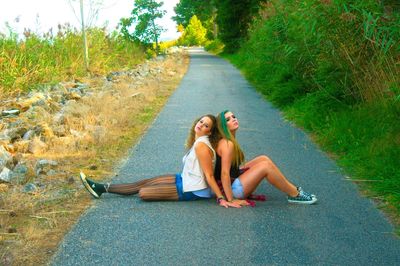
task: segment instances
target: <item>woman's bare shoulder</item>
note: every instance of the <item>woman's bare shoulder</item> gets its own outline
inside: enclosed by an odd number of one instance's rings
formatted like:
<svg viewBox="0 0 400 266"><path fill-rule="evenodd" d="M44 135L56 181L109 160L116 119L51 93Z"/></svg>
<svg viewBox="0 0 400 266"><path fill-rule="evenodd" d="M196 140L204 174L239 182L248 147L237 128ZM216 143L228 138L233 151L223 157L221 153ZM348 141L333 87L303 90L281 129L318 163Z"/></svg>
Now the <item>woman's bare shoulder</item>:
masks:
<svg viewBox="0 0 400 266"><path fill-rule="evenodd" d="M200 142L196 144L194 148L196 151L207 150L211 150L210 145L209 147L206 143L202 142Z"/></svg>
<svg viewBox="0 0 400 266"><path fill-rule="evenodd" d="M222 153L229 152L233 151L234 147L234 145L232 141L226 139L222 139L218 141L218 143L217 148L219 153Z"/></svg>

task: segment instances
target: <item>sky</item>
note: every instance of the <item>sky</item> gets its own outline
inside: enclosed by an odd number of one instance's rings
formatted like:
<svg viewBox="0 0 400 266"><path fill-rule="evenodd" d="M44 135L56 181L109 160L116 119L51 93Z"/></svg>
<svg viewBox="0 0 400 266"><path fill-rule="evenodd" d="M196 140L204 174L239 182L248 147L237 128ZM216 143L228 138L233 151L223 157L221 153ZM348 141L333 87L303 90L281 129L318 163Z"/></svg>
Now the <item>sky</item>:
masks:
<svg viewBox="0 0 400 266"><path fill-rule="evenodd" d="M5 33L9 33L5 24L7 21L15 33L22 34L25 28L29 28L34 32L39 34L47 32L53 27L53 32L57 32L57 25L68 23L75 27L80 28L80 21L76 16L80 17L79 0L9 0L5 3L6 0L0 0L1 5L0 12L0 32ZM106 25L110 32L117 26L120 18L125 17L129 17L133 7L134 0L102 0L103 4L98 17L93 25L102 27ZM175 15L173 8L180 0L163 0L164 4L162 9L167 11L163 18L156 23L168 30L160 35L160 40L169 40L178 38L179 34L176 30L176 23L170 18ZM89 8L84 8L86 12L85 19L88 22L88 14ZM72 3L75 13L72 8L69 3ZM88 0L84 0L86 3Z"/></svg>

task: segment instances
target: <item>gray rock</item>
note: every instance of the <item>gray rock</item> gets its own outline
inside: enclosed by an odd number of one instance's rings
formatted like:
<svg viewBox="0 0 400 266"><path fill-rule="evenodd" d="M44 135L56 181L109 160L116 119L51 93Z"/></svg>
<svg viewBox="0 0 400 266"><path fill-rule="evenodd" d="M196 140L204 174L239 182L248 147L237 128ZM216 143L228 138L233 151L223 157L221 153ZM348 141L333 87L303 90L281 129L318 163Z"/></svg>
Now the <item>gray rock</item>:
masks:
<svg viewBox="0 0 400 266"><path fill-rule="evenodd" d="M49 176L53 176L57 174L57 172L55 170L51 169L46 173L48 177Z"/></svg>
<svg viewBox="0 0 400 266"><path fill-rule="evenodd" d="M30 142L28 147L28 151L33 154L38 154L42 153L47 149L47 145L42 141L39 139L35 138Z"/></svg>
<svg viewBox="0 0 400 266"><path fill-rule="evenodd" d="M31 129L29 130L23 135L22 139L25 140L29 140L33 139L33 138L36 134L35 130Z"/></svg>
<svg viewBox="0 0 400 266"><path fill-rule="evenodd" d="M58 164L56 161L50 160L42 159L38 161L35 166L35 171L36 175L44 174L48 174L49 171L54 169Z"/></svg>
<svg viewBox="0 0 400 266"><path fill-rule="evenodd" d="M0 169L1 169L6 166L12 163L12 156L4 147L0 145Z"/></svg>
<svg viewBox="0 0 400 266"><path fill-rule="evenodd" d="M20 128L15 128L9 129L7 130L7 134L10 138L12 143L18 139L22 139L24 135L25 135L28 130L24 127L18 127Z"/></svg>
<svg viewBox="0 0 400 266"><path fill-rule="evenodd" d="M182 52L182 48L176 47L178 46L174 46L169 48L168 48L166 52L168 54L172 54Z"/></svg>
<svg viewBox="0 0 400 266"><path fill-rule="evenodd" d="M41 99L32 104L32 106L45 106L47 102L45 99Z"/></svg>
<svg viewBox="0 0 400 266"><path fill-rule="evenodd" d="M70 176L66 178L66 182L71 185L72 184L76 183L75 182L75 180L74 176Z"/></svg>
<svg viewBox="0 0 400 266"><path fill-rule="evenodd" d="M9 142L11 141L11 138L8 136L7 131L8 130L3 130L5 131L1 131L0 134L0 141Z"/></svg>
<svg viewBox="0 0 400 266"><path fill-rule="evenodd" d="M48 96L44 95L42 92L32 91L25 99L25 97L19 100L18 101L18 106L23 110L27 110L34 106L42 106L46 105Z"/></svg>
<svg viewBox="0 0 400 266"><path fill-rule="evenodd" d="M61 112L56 114L53 117L53 122L57 124L64 124L66 123L66 119L64 113Z"/></svg>
<svg viewBox="0 0 400 266"><path fill-rule="evenodd" d="M26 193L30 193L34 192L38 190L38 188L35 184L31 183L26 184L23 188L22 191L22 192Z"/></svg>
<svg viewBox="0 0 400 266"><path fill-rule="evenodd" d="M153 60L157 61L161 61L165 60L166 56L164 55L157 55L157 57Z"/></svg>
<svg viewBox="0 0 400 266"><path fill-rule="evenodd" d="M28 171L29 170L27 166L23 164L19 163L21 164L17 164L13 170L11 176L11 183L16 184L21 184L25 182Z"/></svg>
<svg viewBox="0 0 400 266"><path fill-rule="evenodd" d="M3 117L14 117L19 115L20 114L20 110L16 109L11 109L9 110L5 110L1 112L3 113L1 113Z"/></svg>
<svg viewBox="0 0 400 266"><path fill-rule="evenodd" d="M89 88L89 85L84 83L77 83L77 86L74 88L72 89L75 91L79 90L81 94L82 93L83 94L85 90Z"/></svg>
<svg viewBox="0 0 400 266"><path fill-rule="evenodd" d="M11 170L6 167L4 167L1 172L0 175L0 181L8 183L10 183L12 172Z"/></svg>

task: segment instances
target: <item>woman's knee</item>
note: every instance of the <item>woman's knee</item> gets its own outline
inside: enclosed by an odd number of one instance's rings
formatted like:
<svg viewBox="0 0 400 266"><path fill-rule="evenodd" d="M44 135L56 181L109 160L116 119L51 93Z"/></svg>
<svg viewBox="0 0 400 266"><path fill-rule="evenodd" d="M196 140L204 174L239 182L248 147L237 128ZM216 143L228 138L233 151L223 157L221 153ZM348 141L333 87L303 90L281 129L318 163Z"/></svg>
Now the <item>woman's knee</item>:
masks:
<svg viewBox="0 0 400 266"><path fill-rule="evenodd" d="M149 194L146 188L142 188L140 189L138 194L141 199L144 200L148 200L149 198Z"/></svg>
<svg viewBox="0 0 400 266"><path fill-rule="evenodd" d="M268 162L269 163L273 161L268 157L269 156L264 155L261 155L257 157L262 162Z"/></svg>
<svg viewBox="0 0 400 266"><path fill-rule="evenodd" d="M261 155L257 157L256 158L258 162L256 164L258 165L269 166L275 163L273 163L273 162L268 156L264 155Z"/></svg>
<svg viewBox="0 0 400 266"><path fill-rule="evenodd" d="M270 170L274 170L276 167L273 161L267 157L257 164L257 166L258 166L262 169L265 174L266 175L267 175L272 171Z"/></svg>
<svg viewBox="0 0 400 266"><path fill-rule="evenodd" d="M251 166L249 170L244 173L248 173L252 175L254 175L255 174L264 177L268 174L273 166L273 165L272 161L268 160L262 160Z"/></svg>

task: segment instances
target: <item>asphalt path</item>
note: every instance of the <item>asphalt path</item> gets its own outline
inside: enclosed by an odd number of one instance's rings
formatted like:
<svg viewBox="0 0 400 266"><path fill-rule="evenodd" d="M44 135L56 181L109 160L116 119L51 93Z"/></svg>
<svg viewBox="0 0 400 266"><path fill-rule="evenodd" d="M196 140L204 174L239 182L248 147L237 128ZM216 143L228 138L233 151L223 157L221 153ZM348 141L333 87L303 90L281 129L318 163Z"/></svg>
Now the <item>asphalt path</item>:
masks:
<svg viewBox="0 0 400 266"><path fill-rule="evenodd" d="M292 182L317 195L319 204L310 206L288 205L285 195L265 182L258 188L257 192L267 195L267 202L258 202L255 208L227 209L218 206L213 199L193 202L143 202L136 196L103 195L80 219L64 239L50 264L56 265L282 265L400 265L400 239L394 235L394 229L372 201L362 196L356 186L345 179L339 167L310 140L308 136L283 118L278 110L265 101L231 64L200 49L192 49L190 67L180 85L139 143L135 146L113 182L130 182L162 174L180 172L184 150L183 145L192 121L198 116L208 113L215 114L225 109L231 109L240 119L240 128L237 136L248 159L263 154L270 156Z"/></svg>

